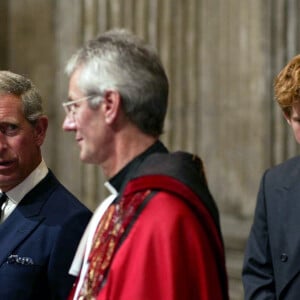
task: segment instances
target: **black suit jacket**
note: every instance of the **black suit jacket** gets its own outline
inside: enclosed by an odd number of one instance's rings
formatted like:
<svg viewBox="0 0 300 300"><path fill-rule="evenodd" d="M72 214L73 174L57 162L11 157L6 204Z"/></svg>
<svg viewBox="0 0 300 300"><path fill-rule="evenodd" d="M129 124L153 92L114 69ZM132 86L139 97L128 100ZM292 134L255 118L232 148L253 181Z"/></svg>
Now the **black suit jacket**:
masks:
<svg viewBox="0 0 300 300"><path fill-rule="evenodd" d="M67 273L82 234L91 216L91 212L84 206L68 191L59 183L50 170L48 175L32 190L26 195L5 222L0 225L0 299L17 300L66 299L73 283L74 278Z"/></svg>
<svg viewBox="0 0 300 300"><path fill-rule="evenodd" d="M251 230L246 249L242 276L245 290L245 299L278 299L293 300L300 299L300 156L287 161L282 164L267 171L264 175L262 179L259 191L253 225Z"/></svg>

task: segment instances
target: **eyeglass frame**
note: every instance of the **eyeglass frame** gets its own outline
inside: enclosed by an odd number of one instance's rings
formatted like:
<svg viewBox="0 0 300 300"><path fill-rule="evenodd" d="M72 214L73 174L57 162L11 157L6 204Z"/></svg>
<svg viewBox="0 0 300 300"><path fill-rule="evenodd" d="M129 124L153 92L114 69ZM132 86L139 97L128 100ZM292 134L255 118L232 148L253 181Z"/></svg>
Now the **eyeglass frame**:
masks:
<svg viewBox="0 0 300 300"><path fill-rule="evenodd" d="M70 101L66 101L62 103L62 105L64 109L67 116L72 112L74 115L75 111L74 111L70 108L74 106L73 105L89 99L93 97L91 96L85 96L83 97L82 97L78 99Z"/></svg>

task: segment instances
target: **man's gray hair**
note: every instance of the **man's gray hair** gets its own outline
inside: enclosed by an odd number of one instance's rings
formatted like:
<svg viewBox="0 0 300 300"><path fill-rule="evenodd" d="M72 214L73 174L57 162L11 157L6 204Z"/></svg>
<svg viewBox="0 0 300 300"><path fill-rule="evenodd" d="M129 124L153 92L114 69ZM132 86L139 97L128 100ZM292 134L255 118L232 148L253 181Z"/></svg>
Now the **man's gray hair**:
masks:
<svg viewBox="0 0 300 300"><path fill-rule="evenodd" d="M10 71L0 71L0 94L12 94L20 97L23 107L24 116L30 123L34 124L37 119L43 114L42 100L40 95L38 91L34 85L31 80L21 75L14 73Z"/></svg>
<svg viewBox="0 0 300 300"><path fill-rule="evenodd" d="M86 96L94 96L90 102L91 107L99 104L106 90L110 90L119 91L122 101L122 107L127 117L142 131L147 134L154 136L159 136L162 132L168 101L168 80L164 69L160 59L156 51L141 39L124 29L114 29L103 34L89 41L71 57L66 67L66 73L70 76L80 67L80 74L78 82L79 87Z"/></svg>

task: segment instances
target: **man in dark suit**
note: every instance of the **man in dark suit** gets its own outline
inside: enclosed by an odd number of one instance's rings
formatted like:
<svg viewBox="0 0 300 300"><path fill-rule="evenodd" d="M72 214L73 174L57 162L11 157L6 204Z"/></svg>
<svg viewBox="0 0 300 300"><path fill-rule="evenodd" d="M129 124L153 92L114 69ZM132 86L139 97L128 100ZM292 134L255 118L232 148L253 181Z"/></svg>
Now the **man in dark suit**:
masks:
<svg viewBox="0 0 300 300"><path fill-rule="evenodd" d="M254 219L246 249L242 275L245 292L245 299L263 300L268 299L280 299L291 300L300 299L300 157L298 156L266 171L262 179L259 191ZM285 118L293 131L296 141L300 144L300 55L293 58L281 71L275 80L275 93L276 99L282 110Z"/></svg>
<svg viewBox="0 0 300 300"><path fill-rule="evenodd" d="M31 81L20 75L7 71L0 71L0 210L1 214L0 225L0 299L7 300L17 300L66 299L74 280L72 276L68 275L68 270L81 236L92 213L83 205L61 184L47 167L41 155L41 146L45 138L48 122L47 117L43 114L41 98Z"/></svg>

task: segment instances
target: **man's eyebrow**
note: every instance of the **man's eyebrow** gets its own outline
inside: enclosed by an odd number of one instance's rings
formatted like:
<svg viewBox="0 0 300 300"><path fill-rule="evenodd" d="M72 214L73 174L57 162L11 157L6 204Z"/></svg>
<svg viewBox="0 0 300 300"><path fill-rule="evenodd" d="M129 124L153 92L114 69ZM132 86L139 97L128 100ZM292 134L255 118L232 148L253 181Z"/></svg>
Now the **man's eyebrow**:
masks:
<svg viewBox="0 0 300 300"><path fill-rule="evenodd" d="M8 120L0 120L0 124L4 124L2 125L9 124L18 124L19 122L15 120L11 120L7 119Z"/></svg>

